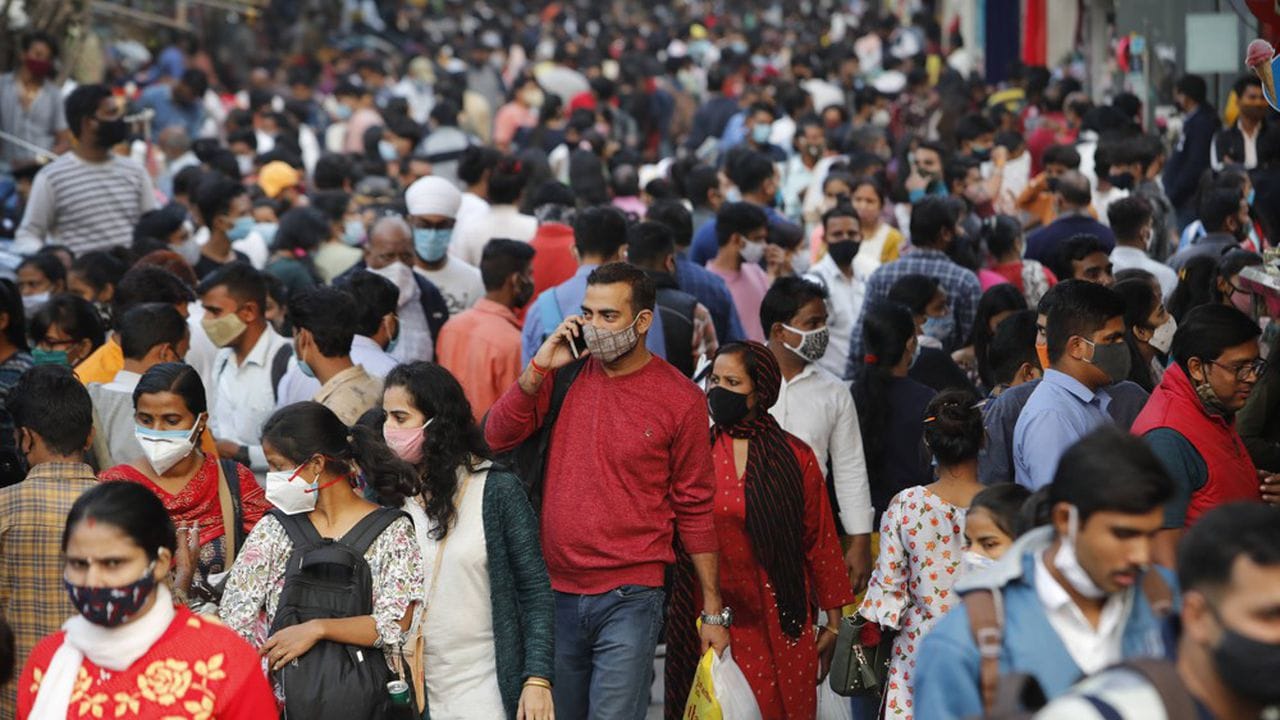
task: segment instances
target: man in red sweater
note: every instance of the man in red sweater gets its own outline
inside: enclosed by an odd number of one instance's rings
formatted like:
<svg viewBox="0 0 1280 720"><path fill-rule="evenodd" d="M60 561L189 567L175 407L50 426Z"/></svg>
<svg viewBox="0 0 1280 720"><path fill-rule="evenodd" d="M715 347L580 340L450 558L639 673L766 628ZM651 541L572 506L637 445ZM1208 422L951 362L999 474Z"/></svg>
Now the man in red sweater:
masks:
<svg viewBox="0 0 1280 720"><path fill-rule="evenodd" d="M555 707L558 716L569 718L603 717L642 720L646 714L654 653L663 615L665 566L673 562L673 530L695 563L704 596L702 645L721 651L728 645L731 613L722 606L717 571L718 549L712 513L714 486L705 395L676 369L647 350L644 340L653 322L656 288L642 271L622 262L597 267L589 276L581 316L569 316L544 342L516 382L490 410L485 437L496 452L510 450L537 432L550 405L554 374L574 362L573 344L585 339L587 358L566 396L552 431L543 492L541 541L557 602ZM699 618L677 618L676 622L694 622Z"/></svg>

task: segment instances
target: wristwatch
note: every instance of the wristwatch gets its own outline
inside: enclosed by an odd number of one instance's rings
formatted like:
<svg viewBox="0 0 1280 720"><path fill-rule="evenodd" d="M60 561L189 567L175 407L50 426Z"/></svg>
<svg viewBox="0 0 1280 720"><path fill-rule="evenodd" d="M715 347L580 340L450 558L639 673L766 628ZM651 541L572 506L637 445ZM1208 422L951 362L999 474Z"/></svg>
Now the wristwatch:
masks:
<svg viewBox="0 0 1280 720"><path fill-rule="evenodd" d="M731 608L726 606L722 609L720 613L714 614L701 613L700 617L702 624L720 626L727 628L732 625L733 617L733 612Z"/></svg>

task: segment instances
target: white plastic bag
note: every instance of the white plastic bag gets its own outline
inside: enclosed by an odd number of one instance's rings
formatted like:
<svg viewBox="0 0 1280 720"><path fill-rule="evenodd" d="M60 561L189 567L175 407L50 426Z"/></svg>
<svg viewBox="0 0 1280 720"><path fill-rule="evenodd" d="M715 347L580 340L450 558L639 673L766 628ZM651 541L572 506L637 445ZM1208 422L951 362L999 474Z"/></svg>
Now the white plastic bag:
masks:
<svg viewBox="0 0 1280 720"><path fill-rule="evenodd" d="M817 709L816 720L853 720L852 710L850 698L840 696L831 689L830 683L825 680L817 686Z"/></svg>
<svg viewBox="0 0 1280 720"><path fill-rule="evenodd" d="M709 650L700 661L684 716L685 720L761 720L761 715L753 693L745 676L733 660L730 649L726 649L722 657L715 654L714 650Z"/></svg>

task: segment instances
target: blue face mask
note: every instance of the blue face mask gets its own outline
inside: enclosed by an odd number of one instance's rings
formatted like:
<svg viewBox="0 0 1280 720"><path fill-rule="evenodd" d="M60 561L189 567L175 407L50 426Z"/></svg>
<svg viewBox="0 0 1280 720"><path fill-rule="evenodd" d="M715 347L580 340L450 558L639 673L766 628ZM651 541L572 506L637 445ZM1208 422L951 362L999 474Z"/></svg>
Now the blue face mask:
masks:
<svg viewBox="0 0 1280 720"><path fill-rule="evenodd" d="M298 359L298 366L300 371L308 378L317 378L312 368L304 361Z"/></svg>
<svg viewBox="0 0 1280 720"><path fill-rule="evenodd" d="M948 314L940 317L927 317L922 330L923 334L938 340L945 344L951 340L955 330L955 320L953 315Z"/></svg>
<svg viewBox="0 0 1280 720"><path fill-rule="evenodd" d="M272 247L274 243L274 239L278 229L278 224L274 223L262 223L254 225L254 230L261 236L268 247Z"/></svg>
<svg viewBox="0 0 1280 720"><path fill-rule="evenodd" d="M420 258L427 262L437 262L445 257L452 237L453 229L449 228L434 229L422 228L414 228L414 239L415 251Z"/></svg>
<svg viewBox="0 0 1280 720"><path fill-rule="evenodd" d="M394 145L388 141L383 140L378 142L378 151L382 160L386 162L392 162L398 159L399 155Z"/></svg>
<svg viewBox="0 0 1280 720"><path fill-rule="evenodd" d="M253 229L255 225L255 220L250 216L246 215L237 218L234 224L227 232L227 237L232 241L238 241L244 239Z"/></svg>
<svg viewBox="0 0 1280 720"><path fill-rule="evenodd" d="M365 235L365 228L363 222L358 219L350 219L344 225L343 241L350 246L358 246Z"/></svg>
<svg viewBox="0 0 1280 720"><path fill-rule="evenodd" d="M1255 189L1251 188L1247 195L1246 200L1248 206L1252 207L1254 204L1256 193Z"/></svg>
<svg viewBox="0 0 1280 720"><path fill-rule="evenodd" d="M771 127L767 125L762 125L758 124L753 127L752 134L752 140L759 145L764 145L768 143L771 133Z"/></svg>

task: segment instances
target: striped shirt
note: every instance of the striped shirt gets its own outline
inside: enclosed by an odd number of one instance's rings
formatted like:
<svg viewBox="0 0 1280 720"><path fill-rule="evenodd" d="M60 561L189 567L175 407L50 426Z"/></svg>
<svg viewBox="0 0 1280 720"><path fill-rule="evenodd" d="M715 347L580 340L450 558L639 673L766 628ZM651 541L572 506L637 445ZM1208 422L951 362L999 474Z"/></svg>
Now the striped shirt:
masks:
<svg viewBox="0 0 1280 720"><path fill-rule="evenodd" d="M33 467L23 482L0 490L0 615L11 625L16 641L16 663L20 668L37 642L46 635L56 632L65 620L76 613L64 589L61 537L69 510L80 494L97 484L91 467L80 463L50 462ZM15 718L16 683L10 683L0 694L0 717Z"/></svg>
<svg viewBox="0 0 1280 720"><path fill-rule="evenodd" d="M20 253L36 252L45 244L57 243L69 246L76 254L130 243L135 225L141 214L155 208L155 199L151 181L142 165L135 161L112 154L107 161L99 163L86 162L74 153L66 153L37 173L21 225L18 229L14 251Z"/></svg>

